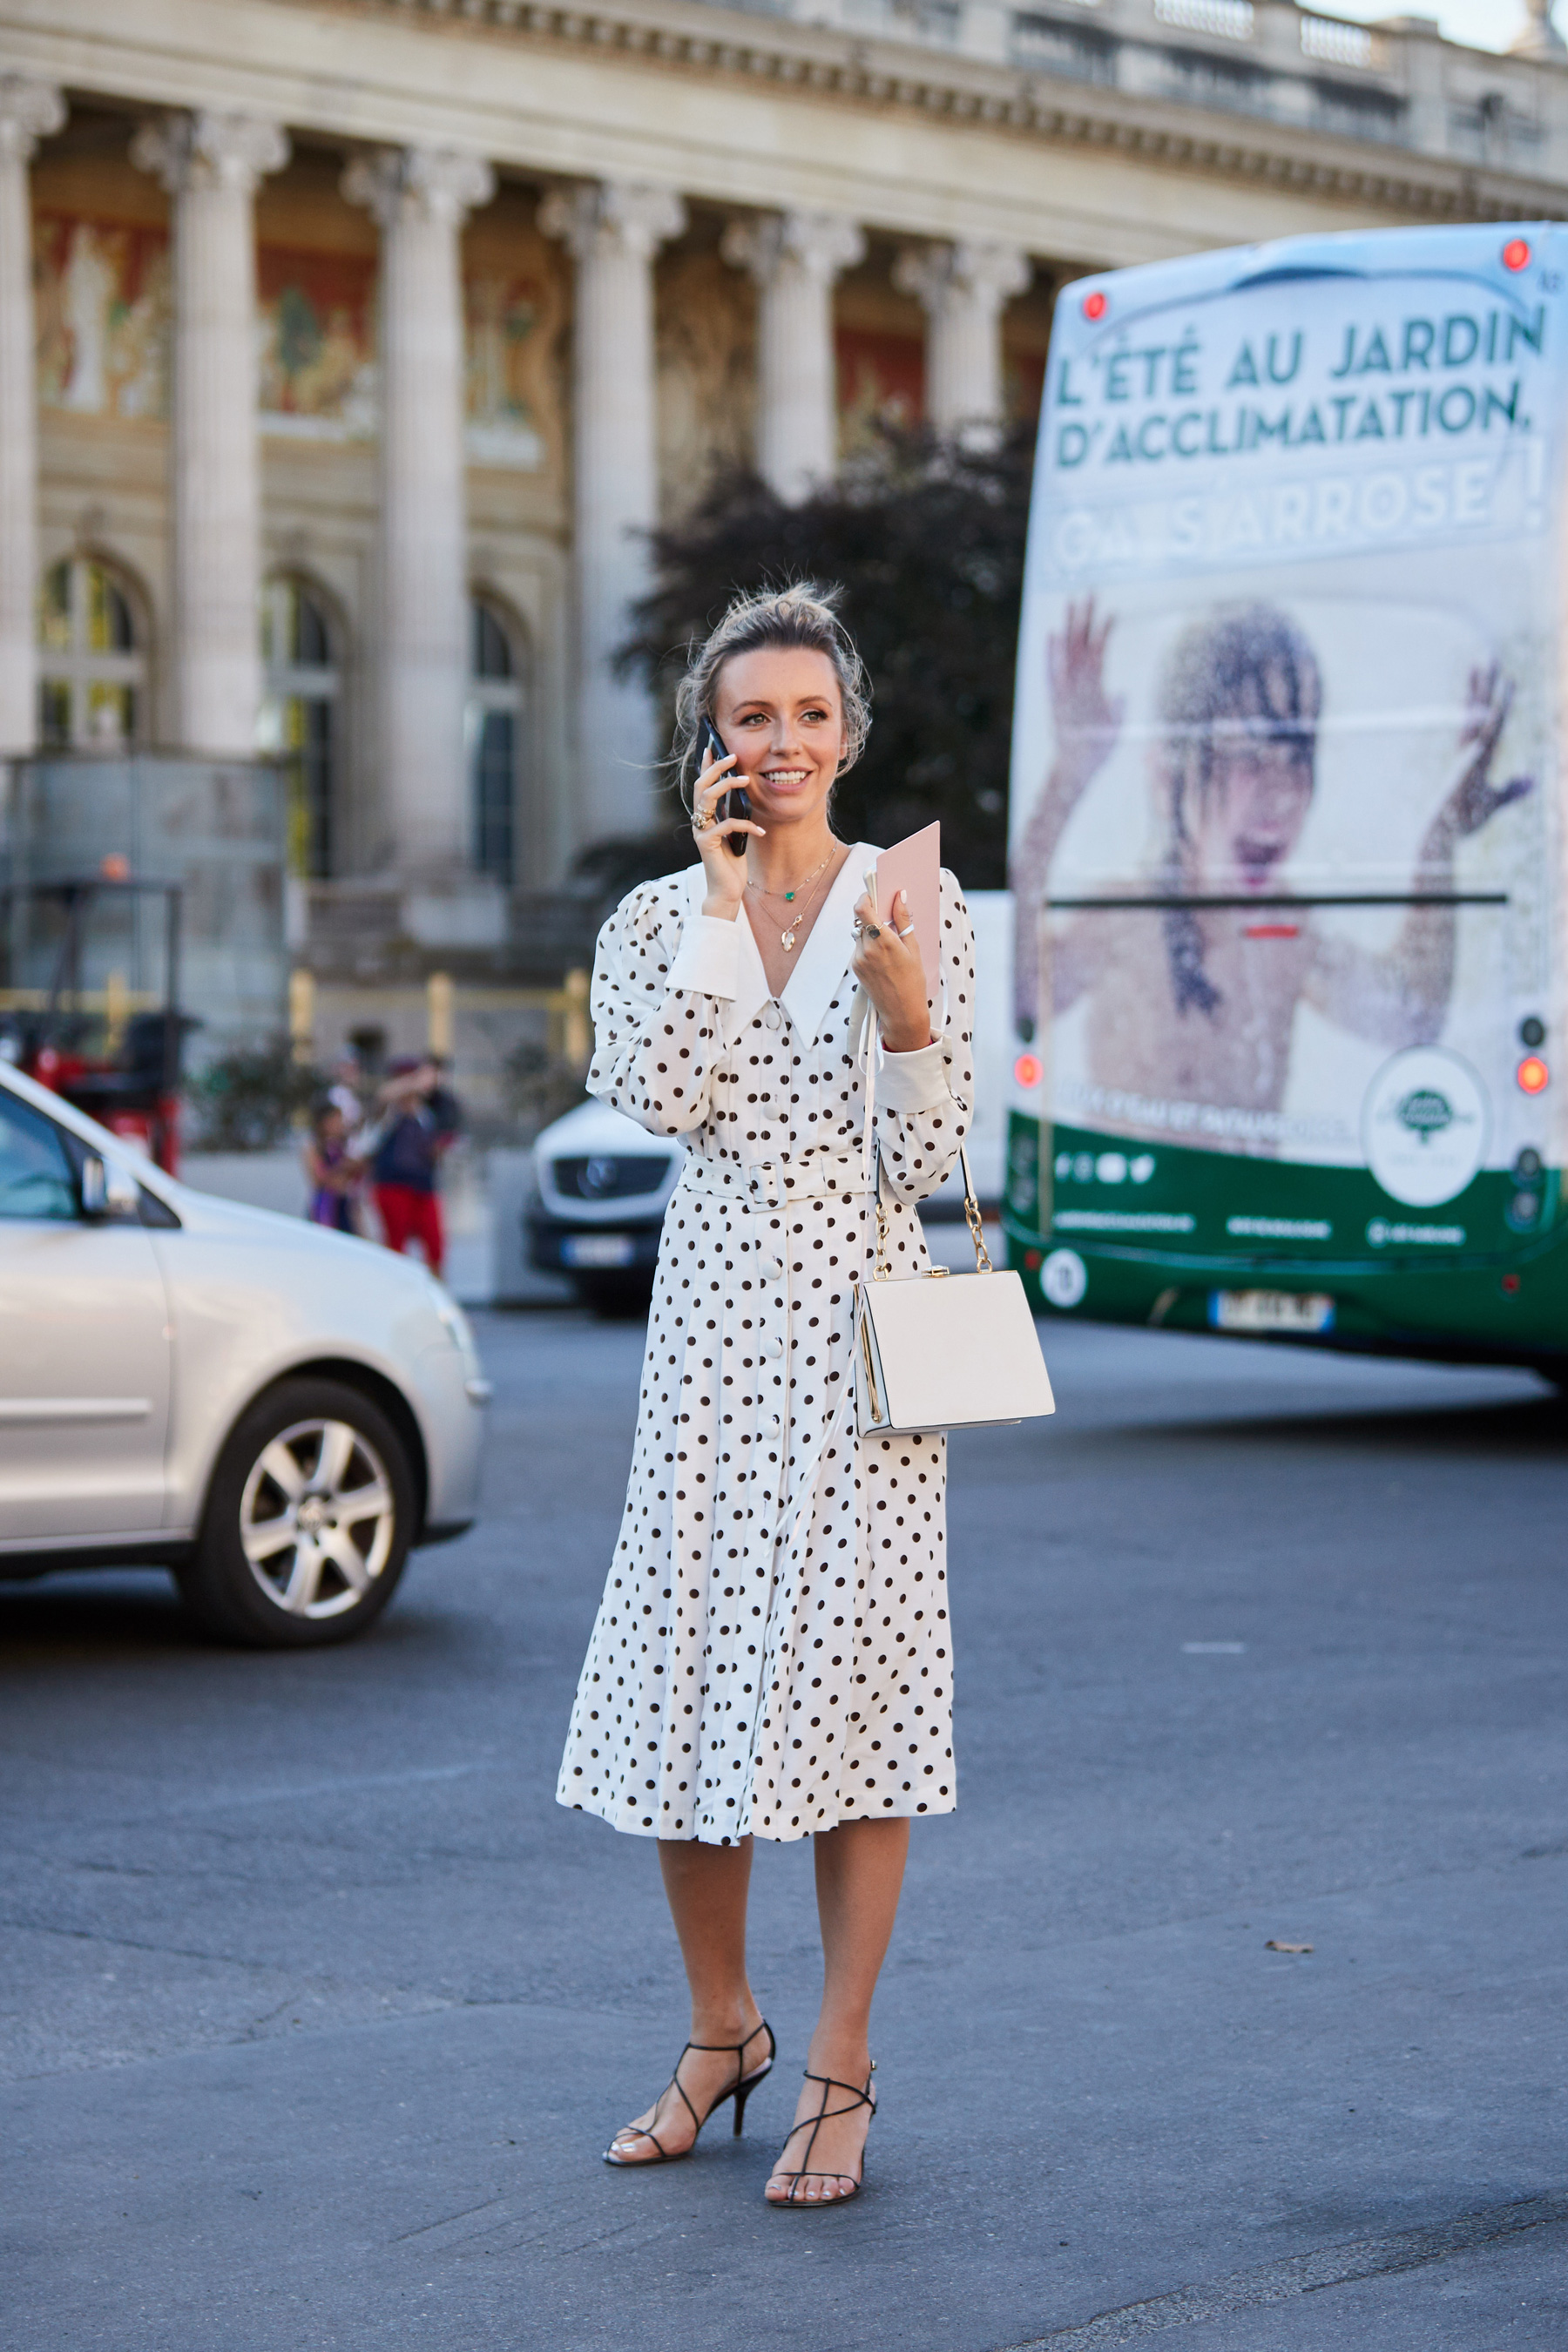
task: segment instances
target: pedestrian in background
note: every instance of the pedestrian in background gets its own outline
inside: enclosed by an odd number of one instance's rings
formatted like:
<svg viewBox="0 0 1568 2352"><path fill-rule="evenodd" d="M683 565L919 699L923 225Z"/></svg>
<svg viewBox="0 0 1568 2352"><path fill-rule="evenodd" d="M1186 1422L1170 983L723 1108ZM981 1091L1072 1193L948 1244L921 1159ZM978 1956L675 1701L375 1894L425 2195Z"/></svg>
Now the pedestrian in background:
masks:
<svg viewBox="0 0 1568 2352"><path fill-rule="evenodd" d="M357 1055L346 1050L335 1064L332 1082L327 1090L326 1099L341 1111L350 1136L361 1126L363 1116L363 1078Z"/></svg>
<svg viewBox="0 0 1568 2352"><path fill-rule="evenodd" d="M418 1243L432 1274L439 1277L444 1268L444 1234L438 1188L438 1167L447 1140L429 1104L437 1081L437 1071L428 1057L399 1056L389 1064L377 1121L361 1140L360 1149L370 1155L375 1201L386 1247L404 1255L411 1242Z"/></svg>
<svg viewBox="0 0 1568 2352"><path fill-rule="evenodd" d="M453 1068L451 1056L432 1055L427 1057L433 1082L426 1100L440 1139L443 1151L448 1150L460 1136L464 1122L461 1106L450 1084Z"/></svg>
<svg viewBox="0 0 1568 2352"><path fill-rule="evenodd" d="M329 1097L319 1103L313 1112L310 1133L302 1155L310 1191L307 1215L311 1222L350 1234L363 1234L360 1203L363 1187L364 1163L353 1151L349 1138L349 1123L338 1103Z"/></svg>
<svg viewBox="0 0 1568 2352"><path fill-rule="evenodd" d="M941 1007L928 1002L921 950L900 894L895 923L879 922L861 883L878 851L837 839L828 820L833 785L858 755L869 722L864 669L832 604L805 586L736 601L691 662L677 698L678 749L701 864L634 889L603 929L595 962L593 1095L689 1149L663 1227L626 1515L577 1693L557 1796L624 1831L655 1838L691 1992L691 2034L667 2090L611 2143L606 2160L627 2168L685 2157L710 2113L732 2097L736 2127L775 2050L747 1976L745 1917L753 1840L813 1838L825 1986L795 2120L765 2191L770 2203L815 2208L858 2193L874 2099L868 2013L899 1902L911 1818L953 1809L951 1643L944 1572L944 1437L856 1438L851 1400L855 1290L870 1260L862 1152L868 999L885 1045L875 1109L894 1264L909 1274L928 1263L915 1204L942 1186L972 1117L973 936L956 882L941 877ZM717 804L740 782L752 818ZM706 724L716 728L726 755L699 751Z"/></svg>

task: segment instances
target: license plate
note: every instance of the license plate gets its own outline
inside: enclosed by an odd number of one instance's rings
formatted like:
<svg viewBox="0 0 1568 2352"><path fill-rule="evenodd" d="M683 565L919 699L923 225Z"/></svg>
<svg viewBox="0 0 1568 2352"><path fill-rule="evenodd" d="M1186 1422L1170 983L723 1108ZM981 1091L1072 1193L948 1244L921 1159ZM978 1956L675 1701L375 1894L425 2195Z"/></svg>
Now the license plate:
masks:
<svg viewBox="0 0 1568 2352"><path fill-rule="evenodd" d="M585 1234L564 1238L562 1244L561 1256L563 1265L579 1269L621 1267L630 1265L634 1261L636 1244L632 1235L625 1234Z"/></svg>
<svg viewBox="0 0 1568 2352"><path fill-rule="evenodd" d="M1298 1294L1258 1289L1235 1291L1222 1290L1210 1294L1209 1320L1213 1328L1235 1333L1318 1334L1332 1329L1336 1307L1332 1297L1323 1294Z"/></svg>

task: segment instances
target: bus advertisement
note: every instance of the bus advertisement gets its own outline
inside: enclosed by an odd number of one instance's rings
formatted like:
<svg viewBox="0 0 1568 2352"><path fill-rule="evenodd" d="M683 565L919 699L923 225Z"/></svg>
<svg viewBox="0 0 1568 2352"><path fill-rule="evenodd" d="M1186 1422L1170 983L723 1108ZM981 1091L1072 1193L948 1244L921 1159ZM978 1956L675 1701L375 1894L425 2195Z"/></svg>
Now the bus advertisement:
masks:
<svg viewBox="0 0 1568 2352"><path fill-rule="evenodd" d="M1563 993L1564 408L1568 408L1568 229L1529 224L1325 236L1132 268L1067 287L1057 307L1030 520L1012 761L1015 1049L1004 1213L1009 1253L1045 1312L1568 1370L1568 1234L1562 1223Z"/></svg>

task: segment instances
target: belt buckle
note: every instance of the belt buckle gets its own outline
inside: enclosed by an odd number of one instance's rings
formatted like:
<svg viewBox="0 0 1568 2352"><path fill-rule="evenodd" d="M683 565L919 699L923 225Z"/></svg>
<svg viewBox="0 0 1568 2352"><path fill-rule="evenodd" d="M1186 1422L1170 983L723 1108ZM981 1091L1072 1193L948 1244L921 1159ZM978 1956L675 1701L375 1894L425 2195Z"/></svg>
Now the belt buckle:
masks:
<svg viewBox="0 0 1568 2352"><path fill-rule="evenodd" d="M778 1179L780 1171L775 1162L755 1162L749 1172L748 1184L752 1197L770 1208L778 1208L781 1204Z"/></svg>

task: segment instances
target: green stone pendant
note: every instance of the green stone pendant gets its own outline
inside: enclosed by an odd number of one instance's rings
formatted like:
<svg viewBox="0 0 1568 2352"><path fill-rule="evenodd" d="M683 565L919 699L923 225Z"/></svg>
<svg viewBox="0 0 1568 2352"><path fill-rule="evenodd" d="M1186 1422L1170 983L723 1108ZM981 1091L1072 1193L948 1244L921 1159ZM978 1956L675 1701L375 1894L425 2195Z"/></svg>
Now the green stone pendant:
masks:
<svg viewBox="0 0 1568 2352"><path fill-rule="evenodd" d="M792 889L784 894L787 902L793 901L795 896L795 891Z"/></svg>

